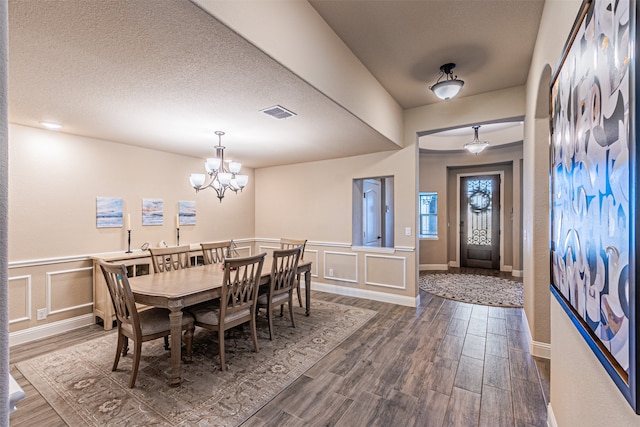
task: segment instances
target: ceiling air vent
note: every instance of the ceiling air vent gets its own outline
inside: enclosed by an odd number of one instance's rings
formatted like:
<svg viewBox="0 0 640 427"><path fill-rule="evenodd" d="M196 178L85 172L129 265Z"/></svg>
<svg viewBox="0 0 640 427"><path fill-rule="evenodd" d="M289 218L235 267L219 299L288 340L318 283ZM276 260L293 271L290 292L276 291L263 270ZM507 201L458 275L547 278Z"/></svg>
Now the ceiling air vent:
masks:
<svg viewBox="0 0 640 427"><path fill-rule="evenodd" d="M279 105L275 105L277 106L270 107L259 111L275 119L279 120L288 118L296 115L297 114Z"/></svg>

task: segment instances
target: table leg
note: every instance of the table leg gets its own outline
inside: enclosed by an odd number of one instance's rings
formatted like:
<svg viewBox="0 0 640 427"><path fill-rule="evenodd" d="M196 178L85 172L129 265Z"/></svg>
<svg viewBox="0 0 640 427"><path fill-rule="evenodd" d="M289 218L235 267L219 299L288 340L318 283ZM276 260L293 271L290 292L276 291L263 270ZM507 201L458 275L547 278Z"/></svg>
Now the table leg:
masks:
<svg viewBox="0 0 640 427"><path fill-rule="evenodd" d="M183 314L180 306L176 307L170 307L171 312L169 316L170 320L171 339L170 343L171 349L170 372L169 385L173 387L179 386L181 381L180 373L181 367L181 347L182 320Z"/></svg>
<svg viewBox="0 0 640 427"><path fill-rule="evenodd" d="M305 300L306 310L305 312L306 316L310 316L310 311L311 281L311 272L312 271L308 270L304 272L305 280Z"/></svg>

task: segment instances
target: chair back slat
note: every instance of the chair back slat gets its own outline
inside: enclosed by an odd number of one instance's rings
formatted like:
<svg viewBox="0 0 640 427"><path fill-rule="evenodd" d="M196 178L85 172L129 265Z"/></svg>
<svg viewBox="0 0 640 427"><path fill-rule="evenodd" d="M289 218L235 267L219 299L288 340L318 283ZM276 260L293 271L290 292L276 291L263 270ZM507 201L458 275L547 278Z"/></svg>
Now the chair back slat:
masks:
<svg viewBox="0 0 640 427"><path fill-rule="evenodd" d="M221 293L221 300L220 315L222 319L234 312L244 310L248 308L253 311L259 285L263 263L266 253L264 253L254 256L238 258L230 258L225 260L225 271Z"/></svg>
<svg viewBox="0 0 640 427"><path fill-rule="evenodd" d="M135 300L128 281L126 266L123 264L117 265L99 261L99 264L103 273L112 301L115 311L118 324L130 324L137 337L141 337L141 330Z"/></svg>
<svg viewBox="0 0 640 427"><path fill-rule="evenodd" d="M231 251L231 240L216 242L206 243L201 243L201 246L203 254L203 260L205 265L223 263L228 256L229 258Z"/></svg>
<svg viewBox="0 0 640 427"><path fill-rule="evenodd" d="M301 246L296 246L291 249L277 250L273 250L273 261L270 281L271 293L271 297L286 292L291 292L295 283L297 272L297 268L302 248Z"/></svg>
<svg viewBox="0 0 640 427"><path fill-rule="evenodd" d="M290 239L286 238L281 238L280 241L280 248L283 249L292 249L296 247L301 247L302 249L301 250L300 259L304 259L304 253L306 245L307 240Z"/></svg>
<svg viewBox="0 0 640 427"><path fill-rule="evenodd" d="M190 248L187 244L183 246L162 248L149 248L151 255L154 273L162 273L174 270L189 268L190 266L189 252Z"/></svg>

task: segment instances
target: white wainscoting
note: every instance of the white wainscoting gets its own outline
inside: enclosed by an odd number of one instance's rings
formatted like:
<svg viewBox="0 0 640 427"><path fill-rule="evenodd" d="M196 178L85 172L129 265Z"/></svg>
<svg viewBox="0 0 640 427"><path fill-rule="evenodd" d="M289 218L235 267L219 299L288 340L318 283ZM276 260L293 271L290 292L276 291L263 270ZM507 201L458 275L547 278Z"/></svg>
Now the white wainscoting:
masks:
<svg viewBox="0 0 640 427"><path fill-rule="evenodd" d="M9 319L9 324L11 324L24 321L28 321L32 319L31 313L32 307L31 303L32 295L32 275L23 275L21 276L9 277L8 282L9 288L13 288L16 289L15 285L10 284L13 281L23 281L24 293L25 298L24 305L24 311L21 317L17 317L13 319Z"/></svg>
<svg viewBox="0 0 640 427"><path fill-rule="evenodd" d="M85 303L72 306L68 306L54 310L52 302L54 296L53 293L53 278L59 275L63 275L85 271L89 271L93 272L93 267L86 267L82 268L78 268L65 270L46 272L46 306L48 315L61 313L85 307L93 306L93 302L92 300ZM92 274L88 284L90 290L89 295L93 295L93 278Z"/></svg>
<svg viewBox="0 0 640 427"><path fill-rule="evenodd" d="M373 254L365 254L364 259L364 270L365 274L364 283L367 285L376 286L406 290L406 258L402 257ZM383 277L378 276L378 281L375 280L374 274L369 273L369 267L372 267L376 262L376 260L385 260L386 268L382 270L397 275L402 279L397 283L393 283L389 280L385 281ZM393 264L399 264L397 266Z"/></svg>
<svg viewBox="0 0 640 427"><path fill-rule="evenodd" d="M358 254L356 253L331 251L324 251L323 253L324 257L323 262L324 265L323 278L329 280L353 283L358 283ZM330 259L335 256L337 258L343 257L345 258L350 258L354 261L348 261L344 264L352 263L347 267L352 269L352 271L343 271L342 269L338 269L338 273L343 273L341 278L341 276L336 274L334 265L338 263L328 263L327 258L328 254ZM329 274L330 270L334 270L334 275ZM345 273L352 273L349 276Z"/></svg>

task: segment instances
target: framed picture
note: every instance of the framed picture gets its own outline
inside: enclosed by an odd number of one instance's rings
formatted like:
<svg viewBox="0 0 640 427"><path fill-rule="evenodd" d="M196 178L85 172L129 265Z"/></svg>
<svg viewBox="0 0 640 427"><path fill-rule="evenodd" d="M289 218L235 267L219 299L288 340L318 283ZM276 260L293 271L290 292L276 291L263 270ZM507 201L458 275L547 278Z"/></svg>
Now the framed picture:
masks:
<svg viewBox="0 0 640 427"><path fill-rule="evenodd" d="M142 226L152 226L163 225L163 199L142 199Z"/></svg>
<svg viewBox="0 0 640 427"><path fill-rule="evenodd" d="M638 294L636 287L636 226L638 215L636 192L637 166L636 141L636 73L635 54L632 50L636 40L636 1L624 0L617 2L584 0L582 6L551 82L550 99L551 142L550 146L551 268L551 291L637 414L640 408L637 394L638 368L636 359Z"/></svg>
<svg viewBox="0 0 640 427"><path fill-rule="evenodd" d="M97 228L104 228L123 227L123 198L101 197L96 197L96 224Z"/></svg>
<svg viewBox="0 0 640 427"><path fill-rule="evenodd" d="M196 201L179 201L179 210L178 208L179 224L181 226L188 226L196 224Z"/></svg>

